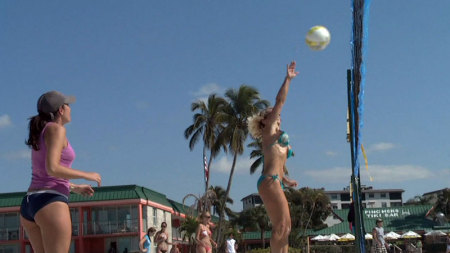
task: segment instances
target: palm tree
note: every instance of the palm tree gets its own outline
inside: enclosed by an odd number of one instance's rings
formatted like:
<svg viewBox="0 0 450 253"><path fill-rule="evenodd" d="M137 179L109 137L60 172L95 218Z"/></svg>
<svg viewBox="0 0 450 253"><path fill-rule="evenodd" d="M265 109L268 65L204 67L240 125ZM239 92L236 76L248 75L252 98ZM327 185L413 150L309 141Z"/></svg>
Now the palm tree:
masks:
<svg viewBox="0 0 450 253"><path fill-rule="evenodd" d="M265 235L266 231L270 230L271 225L270 220L264 207L265 206L258 206L253 208L245 210L240 213L234 218L233 218L231 224L242 226L244 231L259 231L263 244L263 248L265 248Z"/></svg>
<svg viewBox="0 0 450 253"><path fill-rule="evenodd" d="M247 147L251 148L255 148L251 151L250 156L250 158L253 159L253 158L257 158L252 164L250 168L250 174L253 174L263 162L262 142L261 141L260 139L254 139L254 141L248 144Z"/></svg>
<svg viewBox="0 0 450 253"><path fill-rule="evenodd" d="M217 140L218 133L224 127L221 123L220 117L227 103L225 99L214 94L210 94L206 104L203 100L199 100L191 104L191 111L195 111L199 110L200 112L195 113L193 117L193 124L184 130L184 137L187 139L191 138L189 142L189 147L192 152L195 145L202 136L204 146L203 147L203 157L206 158L206 150L210 149L210 155L208 165L209 173L211 170L211 164L212 160L218 153L221 149L212 149ZM205 192L207 191L209 182L211 180L207 179L205 187Z"/></svg>
<svg viewBox="0 0 450 253"><path fill-rule="evenodd" d="M191 251L192 244L193 246L195 242L195 235L199 222L195 217L187 215L185 219L181 225L179 229L181 234L183 234L183 241L186 239L188 239L190 249L189 250L190 253Z"/></svg>
<svg viewBox="0 0 450 253"><path fill-rule="evenodd" d="M262 100L259 93L255 88L242 84L238 90L230 89L226 91L225 96L228 99L229 103L224 110L225 115L223 119L225 120L226 126L219 135L216 143L216 147L219 146L227 145L229 150L233 155L233 160L225 195L225 197L221 200L224 201L228 198L231 187L234 172L238 155L241 155L244 151L244 144L248 136L247 119L250 116L267 107L270 103L266 100ZM219 223L218 236L217 238L219 242L221 233L221 223L224 217L219 217ZM222 205L222 210L226 205Z"/></svg>
<svg viewBox="0 0 450 253"><path fill-rule="evenodd" d="M289 189L285 191L287 200L290 204L290 209L292 220L292 227L296 228L300 228L306 231L306 229L311 228L317 229L323 226L323 222L330 213L329 209L330 201L328 197L324 193L322 189L313 189L304 187L298 190L293 189Z"/></svg>
<svg viewBox="0 0 450 253"><path fill-rule="evenodd" d="M228 197L225 202L221 201L225 198L225 191L222 187L218 186L211 186L209 190L215 193L216 198L212 200L212 205L214 213L214 214L218 213L219 217L226 215L225 214L230 217L230 216L234 216L234 212L229 208L226 205L223 209L221 204L226 203L233 204L234 200ZM224 210L223 214L220 210Z"/></svg>
<svg viewBox="0 0 450 253"><path fill-rule="evenodd" d="M257 224L261 234L262 243L262 247L265 248L265 232L269 230L271 225L270 220L266 212L266 210L263 205L259 206L258 206L252 209L252 214Z"/></svg>

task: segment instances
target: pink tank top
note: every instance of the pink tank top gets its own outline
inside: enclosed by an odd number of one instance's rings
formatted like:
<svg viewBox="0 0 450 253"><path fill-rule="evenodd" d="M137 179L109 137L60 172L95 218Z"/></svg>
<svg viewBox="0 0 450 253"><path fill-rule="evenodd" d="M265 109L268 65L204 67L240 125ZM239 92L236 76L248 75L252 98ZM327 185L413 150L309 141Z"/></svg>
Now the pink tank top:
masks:
<svg viewBox="0 0 450 253"><path fill-rule="evenodd" d="M40 136L39 145L40 149L37 151L32 148L32 178L31 182L30 189L34 190L43 189L49 189L54 190L67 196L69 196L70 192L69 188L70 184L68 179L59 178L48 175L47 170L45 165L46 161L47 149L45 145L44 134L46 129L48 125L54 123L47 123L42 131ZM63 149L61 154L60 161L60 165L67 167L71 167L74 159L75 159L75 153L71 146L69 141L67 147Z"/></svg>

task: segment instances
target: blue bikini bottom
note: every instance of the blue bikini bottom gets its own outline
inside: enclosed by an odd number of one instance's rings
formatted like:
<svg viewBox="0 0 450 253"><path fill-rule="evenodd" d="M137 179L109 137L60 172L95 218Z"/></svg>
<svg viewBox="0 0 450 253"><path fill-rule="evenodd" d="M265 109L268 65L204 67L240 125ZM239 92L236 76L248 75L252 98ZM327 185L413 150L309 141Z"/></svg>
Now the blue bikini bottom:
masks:
<svg viewBox="0 0 450 253"><path fill-rule="evenodd" d="M28 220L34 222L34 217L38 211L47 205L51 203L59 201L61 202L68 203L68 198L61 194L49 193L52 191L48 191L48 192L28 194L23 198L21 205L20 212L23 217Z"/></svg>
<svg viewBox="0 0 450 253"><path fill-rule="evenodd" d="M259 189L259 187L263 180L265 180L267 178L272 178L273 180L277 180L279 181L281 186L284 191L285 187L285 186L279 177L278 174L272 175L266 175L262 174L259 178L257 182L257 189Z"/></svg>

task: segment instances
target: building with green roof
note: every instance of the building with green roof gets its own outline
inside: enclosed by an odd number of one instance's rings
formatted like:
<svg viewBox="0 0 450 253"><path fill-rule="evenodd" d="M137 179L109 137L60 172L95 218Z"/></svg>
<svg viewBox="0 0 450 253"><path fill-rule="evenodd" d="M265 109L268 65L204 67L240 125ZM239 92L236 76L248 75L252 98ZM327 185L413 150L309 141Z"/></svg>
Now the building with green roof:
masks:
<svg viewBox="0 0 450 253"><path fill-rule="evenodd" d="M362 213L365 230L370 233L374 226L375 228L375 223L378 218L383 219L384 223L383 227L386 232L394 231L395 232L401 234L411 230L423 235L425 233L436 229L437 224L430 218L425 217L425 215L432 205L411 205L406 206L385 208L371 208L363 209ZM350 233L349 224L347 220L347 215L350 209L333 210L337 216L343 219L342 223L335 215L328 217L328 223L330 223L330 219L337 221L336 224L320 230L309 230L309 235L340 234Z"/></svg>
<svg viewBox="0 0 450 253"><path fill-rule="evenodd" d="M446 233L450 233L450 223L442 225L439 224L429 217L425 217L425 213L433 206L429 205L410 205L406 206L381 208L371 208L363 209L363 219L366 233L371 233L378 218L383 219L385 225L383 225L385 233L393 231L401 235L409 231L414 231L423 237L425 233L438 230ZM332 211L334 214L330 215L325 222L330 226L319 230L308 229L305 234L311 238L317 235L332 235L330 234L343 235L352 232L349 227L349 223L347 220L349 209L337 209ZM261 244L261 233L257 231L258 232L244 232L242 236L245 245L258 245L259 248ZM267 231L264 236L266 240L266 245L269 241L271 236L271 232ZM302 234L298 236L303 236L303 232Z"/></svg>
<svg viewBox="0 0 450 253"><path fill-rule="evenodd" d="M72 242L70 252L85 253L99 253L108 252L110 247L117 247L117 252L122 252L126 249L130 252L139 252L138 244L140 239L144 236L149 227L155 227L158 231L163 221L167 223L167 231L173 242L182 242L182 237L178 229L188 210L180 203L169 199L163 194L138 185L121 185L113 186L96 187L94 197L85 197L71 193L68 201L72 219ZM31 246L20 223L20 204L27 192L0 193L0 252L9 252L13 253L26 252L31 252Z"/></svg>

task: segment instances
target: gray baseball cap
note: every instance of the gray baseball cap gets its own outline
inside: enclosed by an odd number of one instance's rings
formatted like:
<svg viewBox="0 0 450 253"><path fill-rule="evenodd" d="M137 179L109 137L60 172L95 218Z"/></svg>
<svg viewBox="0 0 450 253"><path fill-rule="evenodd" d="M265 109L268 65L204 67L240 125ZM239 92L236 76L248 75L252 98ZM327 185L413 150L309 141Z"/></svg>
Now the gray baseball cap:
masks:
<svg viewBox="0 0 450 253"><path fill-rule="evenodd" d="M73 96L67 96L57 91L50 91L40 96L37 103L37 108L38 112L48 113L52 113L57 111L62 105L74 103L77 99Z"/></svg>

